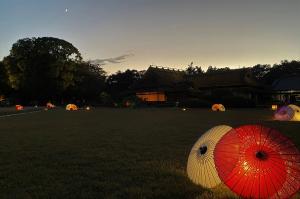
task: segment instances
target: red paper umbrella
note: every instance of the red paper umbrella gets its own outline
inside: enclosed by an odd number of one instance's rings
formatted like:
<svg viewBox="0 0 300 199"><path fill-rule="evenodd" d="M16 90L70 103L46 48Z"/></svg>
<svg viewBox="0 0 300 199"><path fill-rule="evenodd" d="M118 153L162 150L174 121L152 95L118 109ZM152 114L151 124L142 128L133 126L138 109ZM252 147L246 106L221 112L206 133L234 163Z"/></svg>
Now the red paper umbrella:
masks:
<svg viewBox="0 0 300 199"><path fill-rule="evenodd" d="M269 128L258 125L248 125L233 129L223 136L216 146L214 154L216 167L220 178L229 188L240 196L246 198L289 198L300 189L300 153L293 143L286 137L277 131Z"/></svg>

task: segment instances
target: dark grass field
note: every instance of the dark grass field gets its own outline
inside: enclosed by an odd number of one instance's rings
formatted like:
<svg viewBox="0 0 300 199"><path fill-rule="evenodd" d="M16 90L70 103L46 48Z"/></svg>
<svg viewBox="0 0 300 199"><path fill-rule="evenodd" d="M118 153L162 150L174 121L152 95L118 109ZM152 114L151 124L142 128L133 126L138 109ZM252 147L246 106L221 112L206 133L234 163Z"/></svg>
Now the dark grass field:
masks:
<svg viewBox="0 0 300 199"><path fill-rule="evenodd" d="M43 108L25 107L23 111L18 111L14 108L16 107L0 107L0 118L3 117L12 116L16 114L21 114L21 115L26 113L38 111L42 111L43 109Z"/></svg>
<svg viewBox="0 0 300 199"><path fill-rule="evenodd" d="M173 108L167 109L110 109L101 108L88 111L68 112L62 109L0 118L0 198L65 198L198 198L231 198L235 196L222 185L212 190L204 189L191 183L187 177L185 168L190 149L201 134L215 125L226 124L235 127L239 125L259 123L276 128L293 139L299 149L300 143L300 122L278 122L272 121L272 111L261 109L243 109L229 110L223 113L219 112L212 112L207 109L189 109L185 111Z"/></svg>

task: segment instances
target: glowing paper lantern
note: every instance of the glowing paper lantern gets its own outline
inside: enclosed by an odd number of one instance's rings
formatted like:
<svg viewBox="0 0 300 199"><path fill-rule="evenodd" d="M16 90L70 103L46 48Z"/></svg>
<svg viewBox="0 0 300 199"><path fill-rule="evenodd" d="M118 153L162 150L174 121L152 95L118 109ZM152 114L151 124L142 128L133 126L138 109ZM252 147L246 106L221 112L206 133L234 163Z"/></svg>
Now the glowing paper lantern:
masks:
<svg viewBox="0 0 300 199"><path fill-rule="evenodd" d="M277 110L278 108L278 106L276 105L272 105L271 108L273 110Z"/></svg>
<svg viewBox="0 0 300 199"><path fill-rule="evenodd" d="M16 105L15 107L17 111L25 110L23 109L25 108L21 105Z"/></svg>
<svg viewBox="0 0 300 199"><path fill-rule="evenodd" d="M220 139L216 146L214 155L215 163L219 176L221 179L230 189L243 198L289 198L300 189L300 153L293 143L286 137L276 130L258 125L247 125L236 128L230 131Z"/></svg>
<svg viewBox="0 0 300 199"><path fill-rule="evenodd" d="M293 121L300 121L300 107L292 104L287 107L289 107L293 109L294 113L293 117L290 119Z"/></svg>
<svg viewBox="0 0 300 199"><path fill-rule="evenodd" d="M78 109L78 107L74 104L69 104L66 106L66 110L71 111L77 111Z"/></svg>
<svg viewBox="0 0 300 199"><path fill-rule="evenodd" d="M221 112L225 111L225 109L224 105L220 104L216 104L212 105L212 110L215 111L223 111Z"/></svg>
<svg viewBox="0 0 300 199"><path fill-rule="evenodd" d="M129 107L133 104L129 101L126 101L124 105L126 106L124 107Z"/></svg>
<svg viewBox="0 0 300 199"><path fill-rule="evenodd" d="M287 106L283 106L275 112L274 117L275 120L284 121L290 121L294 116L294 111L291 107Z"/></svg>
<svg viewBox="0 0 300 199"><path fill-rule="evenodd" d="M213 157L215 146L222 136L232 129L231 126L221 125L213 128L209 130L199 138L192 148L188 158L187 169L187 173L189 178L196 184L202 185L204 187L211 188L216 186L221 183L220 179L218 176L214 163L214 155Z"/></svg>
<svg viewBox="0 0 300 199"><path fill-rule="evenodd" d="M50 102L49 101L46 105L47 109L50 109L55 108L55 105Z"/></svg>

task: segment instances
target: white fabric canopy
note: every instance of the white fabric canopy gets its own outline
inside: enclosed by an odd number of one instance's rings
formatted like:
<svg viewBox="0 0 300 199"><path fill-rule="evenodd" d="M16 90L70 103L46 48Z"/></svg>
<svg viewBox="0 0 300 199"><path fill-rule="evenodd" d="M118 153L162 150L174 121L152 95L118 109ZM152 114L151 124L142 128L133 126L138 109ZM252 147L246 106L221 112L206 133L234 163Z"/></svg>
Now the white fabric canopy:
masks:
<svg viewBox="0 0 300 199"><path fill-rule="evenodd" d="M214 150L216 145L221 138L228 132L233 128L225 125L221 125L213 128L209 130L199 138L192 148L188 159L187 168L187 172L188 176L194 183L202 186L208 188L212 188L216 186L221 183L220 179L217 172L214 161Z"/></svg>
<svg viewBox="0 0 300 199"><path fill-rule="evenodd" d="M292 104L290 104L289 107L293 109L294 113L294 115L292 119L290 120L293 121L300 121L300 107Z"/></svg>

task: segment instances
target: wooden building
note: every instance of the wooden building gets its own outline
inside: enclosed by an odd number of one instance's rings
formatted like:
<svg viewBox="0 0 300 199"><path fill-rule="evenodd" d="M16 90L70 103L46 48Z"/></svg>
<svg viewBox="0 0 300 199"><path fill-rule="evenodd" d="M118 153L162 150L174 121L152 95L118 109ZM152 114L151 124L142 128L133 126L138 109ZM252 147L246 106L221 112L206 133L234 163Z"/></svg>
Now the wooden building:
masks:
<svg viewBox="0 0 300 199"><path fill-rule="evenodd" d="M156 102L160 103L170 101L177 101L176 96L180 96L185 91L181 87L182 82L184 82L185 78L185 74L183 71L167 68L154 66L150 66L143 76L140 82L133 86L136 92L136 96L145 101L150 103L154 103Z"/></svg>
<svg viewBox="0 0 300 199"><path fill-rule="evenodd" d="M217 71L210 73L201 74L196 76L193 76L189 79L192 83L194 89L201 91L203 95L210 96L214 96L212 95L223 97L221 96L232 97L237 97L255 101L255 103L259 101L266 88L261 84L254 78L250 69L246 68L239 69L234 69L222 71Z"/></svg>
<svg viewBox="0 0 300 199"><path fill-rule="evenodd" d="M147 102L153 103L156 102L166 102L167 100L167 98L165 92L161 91L157 91L159 92L137 92L136 95L139 99L140 98L142 101Z"/></svg>
<svg viewBox="0 0 300 199"><path fill-rule="evenodd" d="M233 97L259 103L261 97L265 91L265 87L256 81L252 74L250 69L246 68L223 71L215 71L211 73L207 73L196 75L188 75L183 71L167 68L150 66L139 83L134 86L136 92L136 96L145 101L154 103L155 102L171 102L184 101L189 99L210 100L210 102L219 103L224 103L228 97L229 102Z"/></svg>
<svg viewBox="0 0 300 199"><path fill-rule="evenodd" d="M300 74L295 74L291 75L285 76L277 80L272 84L273 96L274 101L284 104L288 104L293 103L300 104Z"/></svg>

